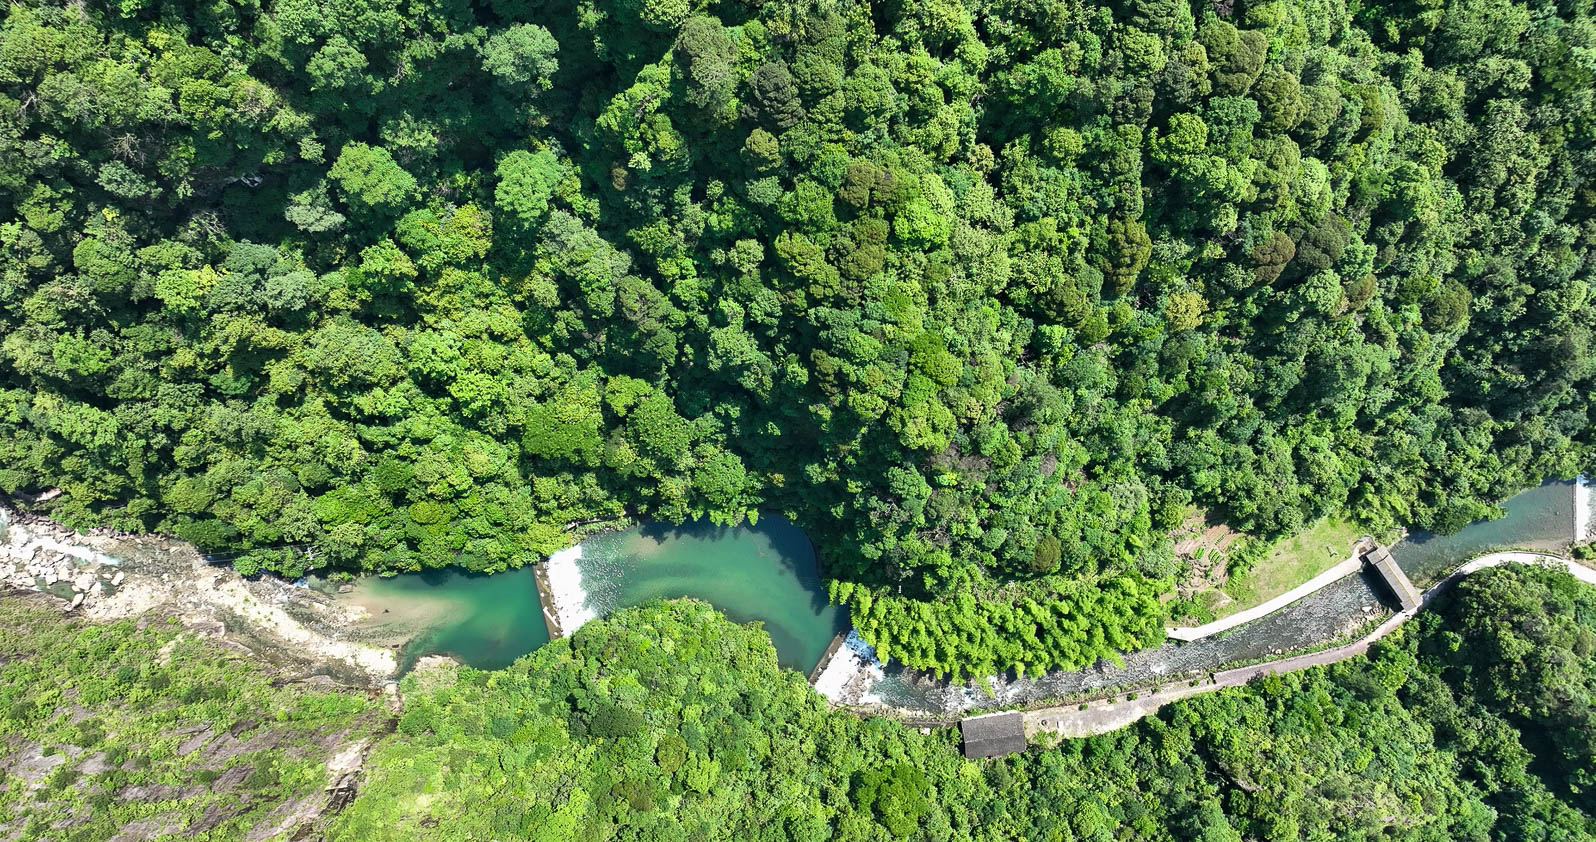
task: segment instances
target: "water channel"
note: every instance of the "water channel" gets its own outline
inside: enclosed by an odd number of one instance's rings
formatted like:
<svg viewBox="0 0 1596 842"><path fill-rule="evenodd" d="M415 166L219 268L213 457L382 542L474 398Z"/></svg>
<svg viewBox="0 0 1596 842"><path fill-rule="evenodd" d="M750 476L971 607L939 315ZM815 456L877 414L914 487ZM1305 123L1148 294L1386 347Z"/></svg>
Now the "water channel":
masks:
<svg viewBox="0 0 1596 842"><path fill-rule="evenodd" d="M762 621L782 665L808 673L815 665L834 636L847 627L845 612L828 602L812 544L801 530L781 517L765 516L755 525L720 527L703 520L678 526L654 523L596 536L550 560L550 577L561 600L567 634L584 619L657 598L694 597L710 602L736 622ZM487 577L452 570L360 579L343 599L361 605L369 616L360 631L375 641L404 641L401 662L405 670L423 655L448 655L477 668L499 669L549 640L531 567Z"/></svg>
<svg viewBox="0 0 1596 842"><path fill-rule="evenodd" d="M781 518L766 516L756 525L717 527L703 521L677 526L650 524L590 538L550 563L554 589L569 625L650 599L689 596L707 600L737 622L762 620L783 665L808 673L835 634L847 626L843 611L827 603L812 545L799 529ZM1217 670L1224 666L1263 659L1348 636L1390 614L1393 606L1382 584L1360 572L1270 615L1213 638L1126 654L1123 666L1103 662L1083 670L1024 679L1001 675L988 682L992 692L946 683L895 666L862 699L907 708L951 713L1070 696ZM424 654L446 654L479 668L500 668L547 641L539 598L529 569L479 577L451 571L362 579L346 597L366 607L371 634L402 639L405 666ZM1417 532L1393 547L1393 556L1420 588L1468 558L1503 547L1564 550L1573 538L1574 490L1572 482L1552 481L1506 501L1502 518L1472 524L1450 537Z"/></svg>
<svg viewBox="0 0 1596 842"><path fill-rule="evenodd" d="M970 687L952 686L901 668L887 670L886 677L873 686L870 700L905 708L953 712L1017 705L1157 682L1165 677L1192 676L1320 645L1351 635L1390 616L1396 606L1382 582L1360 571L1278 611L1223 634L1188 643L1168 642L1161 647L1125 654L1123 667L1103 661L1084 670L1023 679L1002 675L990 681L993 696ZM1447 537L1417 531L1391 547L1393 558L1421 589L1466 560L1491 551L1512 548L1558 551L1568 548L1574 535L1574 482L1550 481L1505 501L1501 518L1476 522Z"/></svg>

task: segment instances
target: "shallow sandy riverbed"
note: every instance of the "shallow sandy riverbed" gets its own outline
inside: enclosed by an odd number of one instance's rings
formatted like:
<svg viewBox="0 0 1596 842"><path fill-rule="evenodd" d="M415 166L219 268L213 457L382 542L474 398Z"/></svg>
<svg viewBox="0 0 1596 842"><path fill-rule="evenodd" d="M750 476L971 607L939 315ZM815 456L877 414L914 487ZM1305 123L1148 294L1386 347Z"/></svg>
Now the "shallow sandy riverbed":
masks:
<svg viewBox="0 0 1596 842"><path fill-rule="evenodd" d="M269 661L303 671L327 675L349 685L380 686L397 671L397 658L390 649L354 640L349 631L358 613L314 591L272 577L244 578L227 566L209 564L193 546L163 537L76 533L52 522L0 507L0 583L25 591L37 591L63 598L62 607L96 620L112 620L166 611L196 629L213 631Z"/></svg>

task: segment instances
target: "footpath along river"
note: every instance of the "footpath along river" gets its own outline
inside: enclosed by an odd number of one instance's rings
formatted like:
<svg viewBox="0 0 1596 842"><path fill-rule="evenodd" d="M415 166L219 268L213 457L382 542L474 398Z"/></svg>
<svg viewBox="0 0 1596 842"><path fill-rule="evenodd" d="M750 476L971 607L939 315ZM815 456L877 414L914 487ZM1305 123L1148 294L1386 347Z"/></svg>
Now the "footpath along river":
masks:
<svg viewBox="0 0 1596 842"><path fill-rule="evenodd" d="M968 685L954 685L902 668L888 668L883 679L868 686L860 700L902 709L954 714L985 709L1032 706L1050 700L1100 695L1108 691L1206 675L1232 666L1271 659L1345 639L1389 617L1396 608L1383 583L1361 570L1277 611L1222 634L1187 643L1172 641L1156 648L1125 654L1123 667L1104 661L1082 670L1025 678L1003 675L987 679L992 694ZM1576 527L1576 494L1589 495L1592 489L1567 481L1550 481L1505 501L1501 519L1477 522L1448 537L1417 531L1391 548L1394 559L1419 588L1425 588L1465 561L1496 550L1525 549L1561 554L1573 543Z"/></svg>
<svg viewBox="0 0 1596 842"><path fill-rule="evenodd" d="M338 597L368 613L361 626L367 639L400 646L402 668L424 655L444 654L481 668L499 668L548 641L548 626L568 635L588 619L653 598L689 596L706 600L737 621L762 620L783 665L808 673L817 665L831 640L847 626L845 612L828 604L812 546L800 530L782 518L766 516L756 525L718 527L702 521L681 526L650 524L599 535L549 559L544 570L553 605L542 604L531 568L488 576L446 571L357 580L352 591ZM816 683L834 701L948 715L989 708L1020 706L1210 672L1344 639L1393 615L1382 584L1358 572L1262 618L1210 638L1126 654L1123 667L1104 662L1082 670L1023 679L995 675L986 682L992 693L968 684L956 685L895 666L881 667L858 640L851 640ZM1576 485L1554 480L1506 501L1504 518L1472 524L1451 537L1415 533L1392 549L1396 560L1421 589L1468 558L1508 547L1561 553L1572 543L1576 529Z"/></svg>

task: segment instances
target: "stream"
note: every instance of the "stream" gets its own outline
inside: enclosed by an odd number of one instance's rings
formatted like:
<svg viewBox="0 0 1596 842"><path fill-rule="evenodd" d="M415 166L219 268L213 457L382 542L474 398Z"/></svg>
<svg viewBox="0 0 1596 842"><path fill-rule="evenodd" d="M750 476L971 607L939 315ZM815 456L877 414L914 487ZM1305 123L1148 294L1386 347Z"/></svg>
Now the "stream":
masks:
<svg viewBox="0 0 1596 842"><path fill-rule="evenodd" d="M775 647L780 664L808 674L836 634L846 629L846 612L829 603L812 544L801 530L781 517L764 516L757 523L724 528L702 520L681 525L650 523L589 538L573 549L556 553L545 565L562 631L569 634L587 620L654 599L693 597L710 602L735 622L761 621ZM359 605L368 615L358 629L364 638L401 647L402 670L425 655L447 655L475 668L498 669L549 641L531 566L504 573L484 575L451 569L386 577L364 577L338 599Z"/></svg>
<svg viewBox="0 0 1596 842"><path fill-rule="evenodd" d="M547 573L556 604L551 612L567 635L588 619L652 599L686 596L707 600L737 622L762 621L783 665L807 673L816 666L832 638L847 627L845 613L828 603L812 545L799 529L780 517L765 516L755 525L719 527L702 520L678 526L654 523L596 536L548 560ZM1215 637L1125 654L1123 666L1102 661L1083 670L1026 678L995 676L987 681L991 694L972 685L955 685L893 664L848 701L883 704L911 710L950 713L1016 705L1201 674L1332 642L1390 616L1394 606L1382 583L1362 572L1337 582L1277 612ZM369 638L400 646L402 669L423 655L444 654L481 669L500 668L547 642L542 608L530 568L487 576L451 570L358 580L351 592L339 596L368 612L362 628ZM1499 548L1565 551L1575 535L1575 483L1552 480L1505 501L1502 518L1474 523L1450 537L1415 532L1392 548L1393 557L1421 589L1464 560Z"/></svg>
<svg viewBox="0 0 1596 842"><path fill-rule="evenodd" d="M901 667L888 668L885 677L871 688L869 701L910 709L952 713L1016 705L1156 682L1162 677L1200 674L1320 645L1348 636L1391 615L1396 607L1383 582L1362 570L1273 613L1219 635L1187 643L1170 641L1159 647L1125 654L1123 667L1103 661L1080 671L1050 673L1033 679L998 675L989 680L993 695L968 686L952 685ZM1416 531L1390 548L1394 559L1421 590L1464 561L1490 551L1517 548L1559 552L1568 549L1574 537L1575 482L1554 480L1522 492L1503 503L1504 516L1494 520L1478 521L1447 537Z"/></svg>

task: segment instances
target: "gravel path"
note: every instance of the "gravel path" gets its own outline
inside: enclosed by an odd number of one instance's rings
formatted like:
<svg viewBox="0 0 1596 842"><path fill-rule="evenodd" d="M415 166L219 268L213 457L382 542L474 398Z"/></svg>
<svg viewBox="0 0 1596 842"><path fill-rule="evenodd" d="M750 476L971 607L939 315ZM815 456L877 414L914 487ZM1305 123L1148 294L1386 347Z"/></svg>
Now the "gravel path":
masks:
<svg viewBox="0 0 1596 842"><path fill-rule="evenodd" d="M1370 646L1396 629L1458 580L1479 570L1511 563L1536 564L1549 567L1561 567L1583 582L1596 586L1596 570L1564 558L1531 552L1498 552L1479 557L1464 564L1424 592L1422 605L1417 609L1397 613L1361 639L1338 647L1270 662L1218 672L1195 687L1184 684L1156 691L1144 690L1132 701L1092 700L1086 710L1081 710L1079 703L1028 711L1024 715L1026 735L1029 739L1040 733L1051 733L1073 738L1107 733L1126 726L1152 713L1165 704L1185 698L1243 685L1256 678L1271 674L1284 674L1335 663L1366 653Z"/></svg>
<svg viewBox="0 0 1596 842"><path fill-rule="evenodd" d="M1362 556L1369 539L1365 538L1359 541L1350 557L1295 588L1254 607L1201 626L1165 629L1171 639L1188 642L1208 637L1270 614L1358 571L1362 565Z"/></svg>

